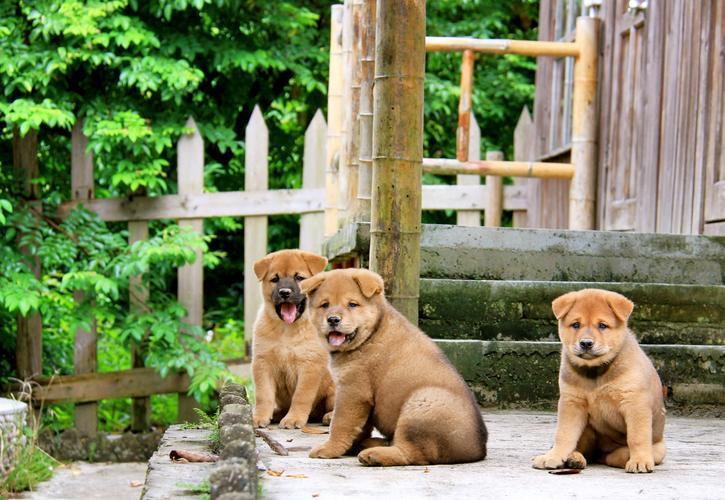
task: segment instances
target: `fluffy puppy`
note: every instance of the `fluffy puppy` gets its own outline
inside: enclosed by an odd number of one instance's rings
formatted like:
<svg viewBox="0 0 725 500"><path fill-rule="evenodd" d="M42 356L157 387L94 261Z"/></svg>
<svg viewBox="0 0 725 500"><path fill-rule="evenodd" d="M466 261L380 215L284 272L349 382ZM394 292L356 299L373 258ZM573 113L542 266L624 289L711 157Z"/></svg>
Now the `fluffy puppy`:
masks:
<svg viewBox="0 0 725 500"><path fill-rule="evenodd" d="M334 413L329 440L311 451L311 458L334 458L350 452L359 452L358 459L362 464L387 466L469 462L485 459L486 453L487 431L471 391L437 346L387 302L383 294L383 279L378 275L365 269L345 269L322 273L302 282L302 290L309 295L313 323L331 353L331 365L337 389ZM369 437L375 426L387 439Z"/></svg>
<svg viewBox="0 0 725 500"><path fill-rule="evenodd" d="M549 452L533 459L533 466L538 469L585 468L588 461L599 461L611 466L622 468L631 473L652 472L655 465L661 463L665 455L663 432L665 419L662 385L655 369L626 324L634 306L632 302L618 293L595 289L585 289L563 295L553 301L552 308L559 325L559 334L562 344L559 384L558 421L554 446Z"/></svg>
<svg viewBox="0 0 725 500"><path fill-rule="evenodd" d="M272 253L254 263L254 271L261 284L263 300L254 325L252 373L256 390L256 403L253 416L253 426L265 427L274 419L283 428L302 428L310 418L322 419L324 423L329 423L334 401L334 386L328 366L329 354L321 343L307 313L307 299L300 289L300 283L323 270L328 262L324 257L300 250L285 250Z"/></svg>

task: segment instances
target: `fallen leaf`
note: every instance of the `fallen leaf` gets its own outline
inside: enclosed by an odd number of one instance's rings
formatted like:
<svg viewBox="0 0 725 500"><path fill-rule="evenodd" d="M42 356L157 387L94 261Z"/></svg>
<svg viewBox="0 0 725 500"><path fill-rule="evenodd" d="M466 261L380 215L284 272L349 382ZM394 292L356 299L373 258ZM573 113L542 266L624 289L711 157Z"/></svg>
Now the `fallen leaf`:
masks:
<svg viewBox="0 0 725 500"><path fill-rule="evenodd" d="M297 478L307 478L309 477L304 474L288 474L284 477Z"/></svg>
<svg viewBox="0 0 725 500"><path fill-rule="evenodd" d="M316 493L312 494L312 497L317 498L315 497L319 497L320 494L319 493Z"/></svg>
<svg viewBox="0 0 725 500"><path fill-rule="evenodd" d="M286 442L292 442L293 440L293 438L289 438L291 439L287 439Z"/></svg>
<svg viewBox="0 0 725 500"><path fill-rule="evenodd" d="M305 426L302 430L303 433L312 434L328 434L330 430L317 427L313 427Z"/></svg>
<svg viewBox="0 0 725 500"><path fill-rule="evenodd" d="M284 470L279 470L268 469L266 473L274 477L280 477L284 472Z"/></svg>
<svg viewBox="0 0 725 500"><path fill-rule="evenodd" d="M171 460L175 462L180 462L181 460L185 460L189 462L216 462L219 460L219 456L214 454L208 453L194 452L183 450L177 450L173 449L175 450L171 450L169 455Z"/></svg>
<svg viewBox="0 0 725 500"><path fill-rule="evenodd" d="M144 483L142 481L134 480L133 480L128 484L132 487L138 487L143 486Z"/></svg>
<svg viewBox="0 0 725 500"><path fill-rule="evenodd" d="M581 469L556 469L558 470L553 470L547 471L550 473L548 474L559 475L564 475L579 474L581 471Z"/></svg>
<svg viewBox="0 0 725 500"><path fill-rule="evenodd" d="M286 449L290 452L303 451L307 451L311 450L312 447L310 446L292 446L294 447L289 447Z"/></svg>
<svg viewBox="0 0 725 500"><path fill-rule="evenodd" d="M70 471L73 476L77 476L81 474L82 472L80 469L76 468L71 468L71 471Z"/></svg>
<svg viewBox="0 0 725 500"><path fill-rule="evenodd" d="M430 469L427 467L425 467L423 471L425 473L430 473Z"/></svg>

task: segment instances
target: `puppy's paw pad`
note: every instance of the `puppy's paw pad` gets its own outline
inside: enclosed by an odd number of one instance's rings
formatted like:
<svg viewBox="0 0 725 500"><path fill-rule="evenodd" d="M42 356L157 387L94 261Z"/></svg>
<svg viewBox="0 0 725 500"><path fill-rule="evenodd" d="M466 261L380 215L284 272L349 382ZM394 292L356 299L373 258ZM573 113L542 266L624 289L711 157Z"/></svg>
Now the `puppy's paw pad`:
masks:
<svg viewBox="0 0 725 500"><path fill-rule="evenodd" d="M638 459L630 458L625 465L625 471L629 473L648 473L653 472L654 468L654 460L650 459Z"/></svg>
<svg viewBox="0 0 725 500"><path fill-rule="evenodd" d="M566 468L575 469L583 469L587 467L587 462L584 456L580 452L574 451L567 458L564 464Z"/></svg>
<svg viewBox="0 0 725 500"><path fill-rule="evenodd" d="M280 421L279 426L280 428L287 429L301 428L305 426L307 422L307 418L300 417L291 415L287 415Z"/></svg>
<svg viewBox="0 0 725 500"><path fill-rule="evenodd" d="M563 468L564 464L564 459L547 454L534 457L533 462L533 467L537 469L556 469Z"/></svg>

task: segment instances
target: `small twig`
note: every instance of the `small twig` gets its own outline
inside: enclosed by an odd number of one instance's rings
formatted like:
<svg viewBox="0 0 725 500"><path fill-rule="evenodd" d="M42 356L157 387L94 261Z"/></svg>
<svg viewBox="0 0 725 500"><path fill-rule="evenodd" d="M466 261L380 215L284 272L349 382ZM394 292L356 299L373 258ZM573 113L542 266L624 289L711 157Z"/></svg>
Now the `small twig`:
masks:
<svg viewBox="0 0 725 500"><path fill-rule="evenodd" d="M208 453L204 453L194 452L182 450L171 450L169 456L172 461L179 461L184 460L190 462L216 462L219 460L219 456L214 454Z"/></svg>
<svg viewBox="0 0 725 500"><path fill-rule="evenodd" d="M279 442L272 438L270 434L259 429L255 429L255 434L263 439L276 454L284 456L288 456L289 454L288 450Z"/></svg>

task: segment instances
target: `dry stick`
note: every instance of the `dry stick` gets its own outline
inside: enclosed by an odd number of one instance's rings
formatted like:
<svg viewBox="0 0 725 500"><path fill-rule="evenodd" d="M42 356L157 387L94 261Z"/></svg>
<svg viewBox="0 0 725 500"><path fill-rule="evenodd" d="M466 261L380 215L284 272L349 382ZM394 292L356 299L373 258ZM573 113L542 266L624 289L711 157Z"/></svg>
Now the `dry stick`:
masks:
<svg viewBox="0 0 725 500"><path fill-rule="evenodd" d="M193 452L184 450L171 450L169 456L172 461L178 461L185 460L189 462L216 462L219 460L219 456L214 454L208 453Z"/></svg>
<svg viewBox="0 0 725 500"><path fill-rule="evenodd" d="M263 439L276 454L284 456L288 456L289 454L288 450L279 442L272 438L270 434L259 429L255 429L255 434Z"/></svg>

